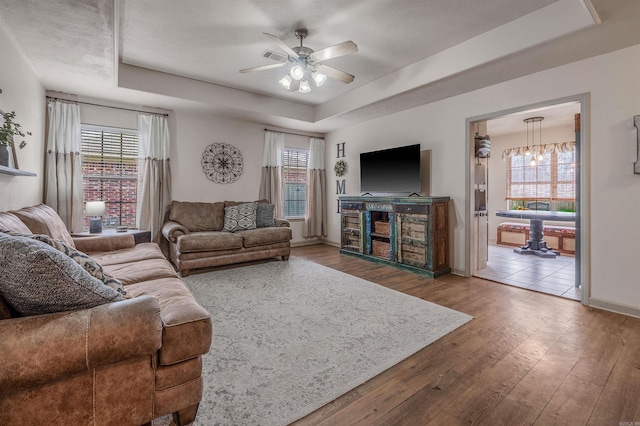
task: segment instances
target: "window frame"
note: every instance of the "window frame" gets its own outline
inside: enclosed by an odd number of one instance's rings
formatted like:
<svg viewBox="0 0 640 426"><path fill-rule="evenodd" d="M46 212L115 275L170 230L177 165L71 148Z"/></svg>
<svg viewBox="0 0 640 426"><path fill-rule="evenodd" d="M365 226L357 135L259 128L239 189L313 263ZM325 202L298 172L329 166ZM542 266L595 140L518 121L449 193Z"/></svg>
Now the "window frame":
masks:
<svg viewBox="0 0 640 426"><path fill-rule="evenodd" d="M526 154L523 149L518 152L511 152L506 158L506 198L508 208L513 209L524 206L527 202L542 201L551 202L551 211L575 211L576 204L576 173L575 169L577 152L575 145L568 151L556 149L544 149L545 145L540 148L544 156L543 160L536 159L536 165L530 165L532 157L537 155L539 151L535 151L530 154ZM566 174L558 170L568 167L572 167L569 175L573 176L571 180L563 179ZM568 152L571 154L571 162L562 162L560 156ZM522 186L521 194L514 195L515 186ZM569 185L571 190L563 192L560 187ZM549 177L541 182L538 177L542 174ZM521 180L513 181L516 175L521 176ZM513 164L517 162L522 164Z"/></svg>
<svg viewBox="0 0 640 426"><path fill-rule="evenodd" d="M286 219L303 219L306 215L306 211L308 191L308 173L309 149L305 148L285 146L283 153L283 176L284 192L283 196L284 200L284 214ZM304 188L304 194L302 198L297 200L289 198L290 191L287 189L292 185L296 185L297 187ZM292 167L290 164L291 152L295 152L298 158L302 152L304 155L304 162L297 161L297 172L288 172ZM289 176L293 174L301 175L305 178L299 178L294 181L289 181ZM292 208L287 203L294 202L299 203L298 208Z"/></svg>
<svg viewBox="0 0 640 426"><path fill-rule="evenodd" d="M105 201L107 208L107 215L103 219L105 229L114 228L120 225L126 225L130 228L135 228L137 220L137 203L139 179L139 131L134 129L86 124L82 123L81 128L81 162L83 181L83 201ZM110 174L101 173L87 173L87 165L91 157L97 157L96 163L105 164L113 164L120 173ZM118 200L109 200L108 192L114 190L107 187L117 182ZM113 148L113 141L119 140L120 147L116 154L110 156L109 148ZM102 142L93 144L97 147L93 150L89 150L87 146L88 142L92 142L90 137L99 138ZM87 187L91 182L100 188L94 191L101 193L98 198L91 194L92 190ZM123 194L133 190L133 201L123 201ZM88 228L88 218L85 218L84 228ZM104 161L106 157L120 161ZM123 183L129 183L132 188L126 188ZM100 132L100 136L91 135L90 133L96 134ZM111 223L114 218L116 223Z"/></svg>

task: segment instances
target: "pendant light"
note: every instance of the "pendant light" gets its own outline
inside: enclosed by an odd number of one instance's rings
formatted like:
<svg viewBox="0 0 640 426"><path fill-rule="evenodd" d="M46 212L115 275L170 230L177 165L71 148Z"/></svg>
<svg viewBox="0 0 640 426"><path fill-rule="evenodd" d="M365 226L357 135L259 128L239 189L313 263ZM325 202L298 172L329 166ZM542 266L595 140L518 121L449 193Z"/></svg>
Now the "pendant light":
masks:
<svg viewBox="0 0 640 426"><path fill-rule="evenodd" d="M541 140L541 122L545 117L531 117L523 120L527 125L527 147L524 155L531 155L532 157L530 163L531 166L536 166L535 143L535 124L536 122L540 123L539 128L540 129L539 134L538 154L537 157L538 161L542 161L544 158L542 151ZM531 124L532 132L532 138L533 154L529 147L529 124Z"/></svg>
<svg viewBox="0 0 640 426"><path fill-rule="evenodd" d="M541 161L544 159L542 146L541 142L542 136L541 123L544 118L545 117L539 117L539 147L538 160Z"/></svg>
<svg viewBox="0 0 640 426"><path fill-rule="evenodd" d="M527 125L527 131L526 135L527 139L527 146L525 151L525 155L530 155L531 153L530 149L529 148L529 127L530 119L525 119L524 121Z"/></svg>

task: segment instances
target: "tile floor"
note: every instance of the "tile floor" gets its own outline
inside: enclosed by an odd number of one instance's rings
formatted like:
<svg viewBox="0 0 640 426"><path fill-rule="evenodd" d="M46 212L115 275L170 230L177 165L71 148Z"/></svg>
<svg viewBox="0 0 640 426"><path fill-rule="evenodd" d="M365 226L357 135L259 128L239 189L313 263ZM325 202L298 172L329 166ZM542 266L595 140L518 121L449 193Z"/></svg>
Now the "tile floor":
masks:
<svg viewBox="0 0 640 426"><path fill-rule="evenodd" d="M513 247L489 245L487 267L476 272L475 276L502 283L575 300L580 300L580 289L575 287L575 257L562 255L555 258L543 258L533 255L521 255L513 252Z"/></svg>

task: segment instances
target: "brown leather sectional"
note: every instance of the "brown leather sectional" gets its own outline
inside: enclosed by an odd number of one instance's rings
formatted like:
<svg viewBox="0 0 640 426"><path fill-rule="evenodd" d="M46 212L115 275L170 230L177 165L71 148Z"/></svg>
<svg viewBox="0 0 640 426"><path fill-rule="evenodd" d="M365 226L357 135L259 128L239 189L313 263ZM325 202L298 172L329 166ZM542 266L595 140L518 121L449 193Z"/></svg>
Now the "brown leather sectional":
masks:
<svg viewBox="0 0 640 426"><path fill-rule="evenodd" d="M210 315L193 297L155 243L135 244L133 235L121 235L72 238L53 209L44 204L0 214L0 229L23 233L43 233L70 244L99 262L105 271L121 281L132 298L85 309L48 314L18 317L0 297L0 425L142 425L170 413L178 425L190 423L195 419L203 389L202 356L208 352L211 343L212 327Z"/></svg>

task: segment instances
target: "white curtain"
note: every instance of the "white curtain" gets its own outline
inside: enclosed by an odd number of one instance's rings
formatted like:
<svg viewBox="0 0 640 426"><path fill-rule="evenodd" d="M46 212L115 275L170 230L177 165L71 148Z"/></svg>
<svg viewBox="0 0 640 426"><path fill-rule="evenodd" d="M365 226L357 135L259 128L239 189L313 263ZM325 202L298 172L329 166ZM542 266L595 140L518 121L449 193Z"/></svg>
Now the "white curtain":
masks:
<svg viewBox="0 0 640 426"><path fill-rule="evenodd" d="M161 115L139 114L138 119L139 143L138 179L137 214L137 228L150 230L152 241L159 243L165 213L171 200L171 176L169 160L169 155L170 144L167 118Z"/></svg>
<svg viewBox="0 0 640 426"><path fill-rule="evenodd" d="M308 238L323 237L327 236L327 214L326 191L325 162L325 140L316 138L310 138L310 144L307 179L308 179L307 204L303 234L303 238Z"/></svg>
<svg viewBox="0 0 640 426"><path fill-rule="evenodd" d="M271 203L275 205L274 214L276 218L284 218L284 191L283 168L284 146L284 134L279 132L265 131L265 137L263 153L262 172L259 193L259 199L266 199Z"/></svg>
<svg viewBox="0 0 640 426"><path fill-rule="evenodd" d="M78 104L57 100L49 100L48 105L48 128L45 170L45 203L56 210L70 232L82 232L83 226L83 180L81 162L81 131L80 110Z"/></svg>

